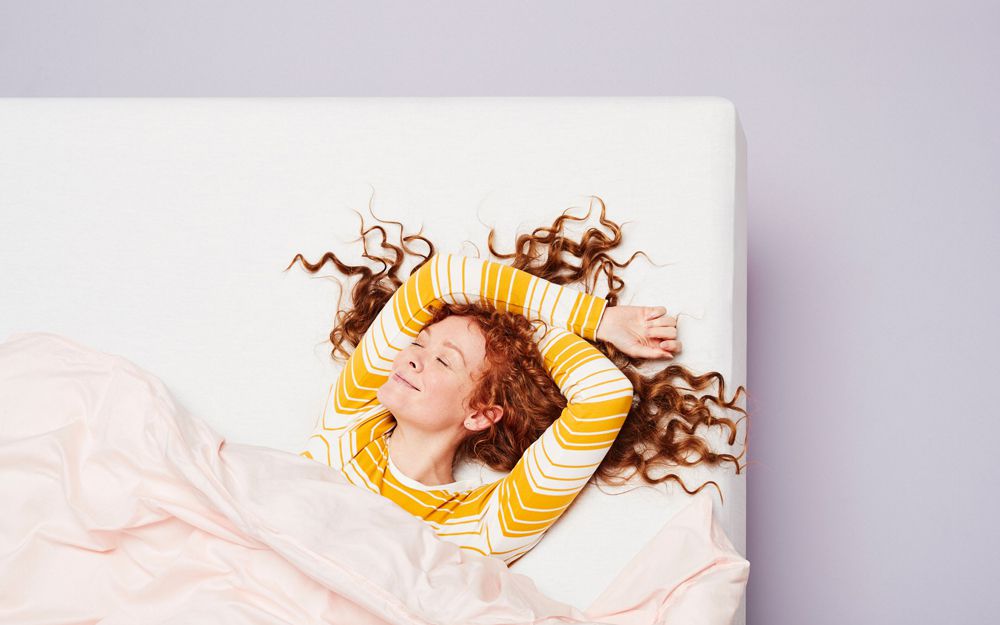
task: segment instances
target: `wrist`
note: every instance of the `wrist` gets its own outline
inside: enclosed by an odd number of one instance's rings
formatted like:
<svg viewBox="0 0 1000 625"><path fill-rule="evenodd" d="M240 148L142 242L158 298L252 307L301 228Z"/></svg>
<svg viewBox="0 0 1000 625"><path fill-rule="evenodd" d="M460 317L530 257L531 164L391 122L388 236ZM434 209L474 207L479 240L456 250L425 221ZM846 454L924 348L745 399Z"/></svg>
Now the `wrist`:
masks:
<svg viewBox="0 0 1000 625"><path fill-rule="evenodd" d="M612 324L612 319L614 315L613 307L606 306L602 314L595 332L595 336L596 340L607 342L608 339L609 329Z"/></svg>

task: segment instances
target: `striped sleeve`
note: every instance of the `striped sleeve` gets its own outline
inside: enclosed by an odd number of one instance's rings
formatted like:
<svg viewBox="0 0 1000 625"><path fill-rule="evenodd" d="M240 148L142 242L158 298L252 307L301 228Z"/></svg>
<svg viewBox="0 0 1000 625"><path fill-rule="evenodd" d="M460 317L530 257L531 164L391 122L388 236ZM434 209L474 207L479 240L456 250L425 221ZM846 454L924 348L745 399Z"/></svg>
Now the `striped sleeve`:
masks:
<svg viewBox="0 0 1000 625"><path fill-rule="evenodd" d="M567 399L567 404L558 418L526 450L517 464L493 491L485 506L475 550L500 557L509 564L521 557L541 540L543 534L565 511L591 478L615 440L631 408L634 388L629 379L600 351L579 337L554 326L541 336L539 344L546 368Z"/></svg>
<svg viewBox="0 0 1000 625"><path fill-rule="evenodd" d="M499 309L523 314L530 319L541 319L548 325L594 340L607 304L605 299L567 286L557 285L526 272L501 263L449 253L439 253L431 257L399 287L373 321L330 389L321 421L322 430L343 430L359 414L367 412L377 401L376 392L391 374L391 365L397 354L411 342L432 316L431 306L439 302L464 303L488 300Z"/></svg>

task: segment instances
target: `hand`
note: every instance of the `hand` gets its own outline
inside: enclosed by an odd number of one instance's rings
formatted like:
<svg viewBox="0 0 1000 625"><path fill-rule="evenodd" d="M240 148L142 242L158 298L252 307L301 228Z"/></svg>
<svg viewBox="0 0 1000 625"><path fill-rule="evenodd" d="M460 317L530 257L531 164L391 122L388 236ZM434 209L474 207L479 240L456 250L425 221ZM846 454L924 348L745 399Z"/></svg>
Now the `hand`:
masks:
<svg viewBox="0 0 1000 625"><path fill-rule="evenodd" d="M610 343L621 352L633 357L649 359L673 358L674 354L681 351L681 342L677 340L677 316L666 316L666 308L661 306L652 307L638 306L615 306L606 308L597 331L597 339Z"/></svg>

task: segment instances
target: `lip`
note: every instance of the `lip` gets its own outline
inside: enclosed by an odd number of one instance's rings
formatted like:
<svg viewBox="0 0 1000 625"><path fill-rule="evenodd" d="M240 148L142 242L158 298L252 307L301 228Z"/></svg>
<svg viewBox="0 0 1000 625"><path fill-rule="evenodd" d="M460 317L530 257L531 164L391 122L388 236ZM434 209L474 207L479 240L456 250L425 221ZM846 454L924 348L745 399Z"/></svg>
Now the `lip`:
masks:
<svg viewBox="0 0 1000 625"><path fill-rule="evenodd" d="M419 390L399 375L395 373L391 376L394 380L415 390Z"/></svg>

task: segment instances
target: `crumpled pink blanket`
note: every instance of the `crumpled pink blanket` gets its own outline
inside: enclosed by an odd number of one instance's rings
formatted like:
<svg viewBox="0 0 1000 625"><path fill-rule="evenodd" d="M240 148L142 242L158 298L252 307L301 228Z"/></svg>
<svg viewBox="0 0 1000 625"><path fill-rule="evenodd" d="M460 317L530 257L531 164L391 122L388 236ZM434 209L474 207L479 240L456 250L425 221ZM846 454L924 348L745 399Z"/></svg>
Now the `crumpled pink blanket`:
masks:
<svg viewBox="0 0 1000 625"><path fill-rule="evenodd" d="M746 586L750 564L737 553L712 517L710 499L698 497L669 523L585 612L542 594L529 577L512 572L500 560L479 556L438 538L426 524L386 499L356 487L324 465L289 452L230 442L175 403L161 381L125 358L91 349L57 334L34 332L11 335L0 347L0 620L21 625L197 623L478 624L573 624L730 623Z"/></svg>

